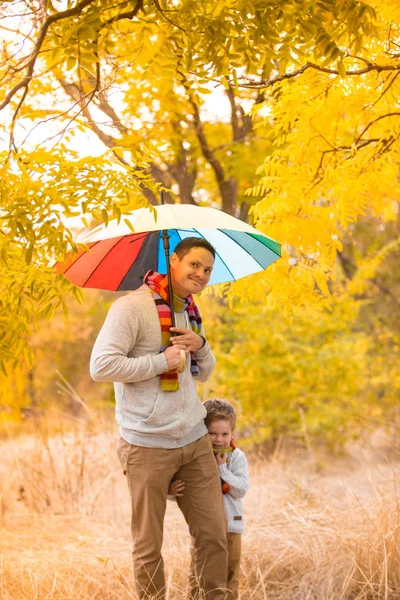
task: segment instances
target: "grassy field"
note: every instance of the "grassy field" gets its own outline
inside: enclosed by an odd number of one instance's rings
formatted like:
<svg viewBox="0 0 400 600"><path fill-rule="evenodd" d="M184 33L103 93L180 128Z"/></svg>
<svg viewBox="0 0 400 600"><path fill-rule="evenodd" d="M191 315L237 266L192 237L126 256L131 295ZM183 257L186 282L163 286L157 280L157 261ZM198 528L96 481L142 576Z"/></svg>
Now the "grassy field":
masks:
<svg viewBox="0 0 400 600"><path fill-rule="evenodd" d="M345 460L328 460L316 467L314 460L291 453L278 452L270 460L251 458L251 488L245 499L246 531L243 539L242 600L351 600L400 599L399 480L400 466L359 451ZM77 427L50 437L43 432L6 440L0 445L0 600L133 600L128 491L115 454L116 429L95 433L88 427ZM167 569L168 599L177 600L185 597L189 539L183 519L174 503L169 503L166 518L164 553Z"/></svg>

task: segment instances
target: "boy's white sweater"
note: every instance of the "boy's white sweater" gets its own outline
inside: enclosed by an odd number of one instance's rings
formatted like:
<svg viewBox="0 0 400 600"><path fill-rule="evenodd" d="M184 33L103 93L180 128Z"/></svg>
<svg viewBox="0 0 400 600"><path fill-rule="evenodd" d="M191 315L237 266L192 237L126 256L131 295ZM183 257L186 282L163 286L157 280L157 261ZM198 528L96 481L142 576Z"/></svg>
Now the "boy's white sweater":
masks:
<svg viewBox="0 0 400 600"><path fill-rule="evenodd" d="M248 464L244 452L237 448L228 454L228 462L219 466L219 472L220 476L230 487L230 492L223 495L226 516L228 523L228 533L243 533L244 527L243 507L241 498L245 495L249 487Z"/></svg>

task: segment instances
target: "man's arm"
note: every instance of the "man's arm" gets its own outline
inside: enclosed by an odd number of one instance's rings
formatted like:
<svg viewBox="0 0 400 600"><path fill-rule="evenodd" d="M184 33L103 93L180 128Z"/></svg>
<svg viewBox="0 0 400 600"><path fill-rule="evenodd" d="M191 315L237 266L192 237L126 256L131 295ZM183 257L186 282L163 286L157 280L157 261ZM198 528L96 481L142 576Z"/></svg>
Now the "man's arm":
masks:
<svg viewBox="0 0 400 600"><path fill-rule="evenodd" d="M194 353L199 369L199 374L195 377L198 381L203 382L207 381L211 376L216 366L216 361L210 346L205 337L203 327L201 330L201 335L199 335L191 329L172 327L171 326L170 331L180 334L176 337L172 337L170 338L172 345L183 344L186 348L186 350Z"/></svg>
<svg viewBox="0 0 400 600"><path fill-rule="evenodd" d="M142 323L142 316L140 310L133 311L130 305L117 300L111 307L104 323L99 333L93 348L90 363L90 374L95 381L102 382L117 382L130 383L148 380L168 371L168 363L165 354L147 355L134 358L127 356L135 345Z"/></svg>
<svg viewBox="0 0 400 600"><path fill-rule="evenodd" d="M195 352L195 356L199 369L199 374L195 378L197 381L204 382L208 380L211 376L215 368L216 364L216 360L212 352L210 345L206 339L204 335L204 330L202 330L202 335L205 341L204 345L199 349Z"/></svg>

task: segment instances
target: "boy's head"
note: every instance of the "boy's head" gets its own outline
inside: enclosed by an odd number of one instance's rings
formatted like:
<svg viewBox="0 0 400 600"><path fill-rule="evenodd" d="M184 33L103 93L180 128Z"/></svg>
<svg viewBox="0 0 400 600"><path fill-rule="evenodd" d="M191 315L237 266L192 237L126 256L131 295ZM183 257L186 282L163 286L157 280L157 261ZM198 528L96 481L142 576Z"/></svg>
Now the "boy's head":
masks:
<svg viewBox="0 0 400 600"><path fill-rule="evenodd" d="M210 280L215 258L215 250L211 244L203 238L190 237L181 241L176 247L171 256L170 262L172 282L175 291L177 295L183 298L191 294L196 294L203 290Z"/></svg>
<svg viewBox="0 0 400 600"><path fill-rule="evenodd" d="M205 422L209 433L211 437L214 449L219 449L226 448L230 445L233 433L236 423L236 416L234 408L228 401L217 399L214 399L205 401L204 405L207 411Z"/></svg>

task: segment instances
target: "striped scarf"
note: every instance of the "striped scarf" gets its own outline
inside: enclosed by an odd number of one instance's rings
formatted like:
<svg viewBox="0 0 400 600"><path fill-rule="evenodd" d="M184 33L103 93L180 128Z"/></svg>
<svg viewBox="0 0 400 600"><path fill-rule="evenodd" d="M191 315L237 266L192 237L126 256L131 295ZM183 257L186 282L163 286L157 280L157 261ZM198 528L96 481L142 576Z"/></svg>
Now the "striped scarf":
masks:
<svg viewBox="0 0 400 600"><path fill-rule="evenodd" d="M149 270L142 281L149 286L155 302L160 322L161 330L162 343L160 352L163 352L170 344L172 321L169 297L168 276ZM192 330L197 334L201 335L202 329L202 321L199 310L191 294L182 300L174 293L174 310L179 313L187 311ZM162 373L160 377L161 381L161 389L164 391L175 391L179 389L179 385L178 372L175 370L170 372ZM191 353L191 372L193 376L199 375L199 368L194 353Z"/></svg>

